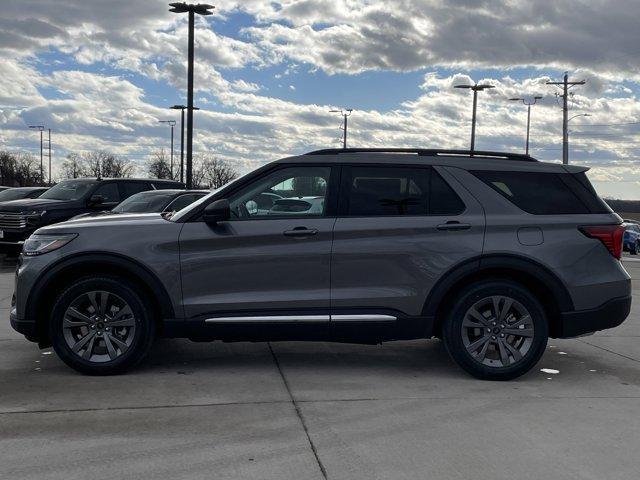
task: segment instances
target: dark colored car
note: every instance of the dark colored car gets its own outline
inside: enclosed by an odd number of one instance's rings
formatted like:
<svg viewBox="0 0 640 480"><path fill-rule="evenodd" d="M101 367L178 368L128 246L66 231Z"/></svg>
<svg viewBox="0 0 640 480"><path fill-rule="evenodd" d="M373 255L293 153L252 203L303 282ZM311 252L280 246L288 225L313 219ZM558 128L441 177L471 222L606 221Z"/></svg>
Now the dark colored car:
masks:
<svg viewBox="0 0 640 480"><path fill-rule="evenodd" d="M0 204L0 244L7 246L21 246L28 237L38 228L63 221L83 213L110 210L123 200L136 193L143 191L157 189L171 189L184 187L182 183L169 180L143 179L111 179L81 178L61 181L35 199L29 198L4 202Z"/></svg>
<svg viewBox="0 0 640 480"><path fill-rule="evenodd" d="M625 229L623 240L623 246L624 250L629 252L632 255L637 255L638 251L640 248L640 225L637 223L629 221L625 221L624 225Z"/></svg>
<svg viewBox="0 0 640 480"><path fill-rule="evenodd" d="M210 193L210 190L190 190L168 189L166 190L153 190L137 193L128 198L109 211L86 213L73 217L73 219L111 214L134 213L158 213L178 211L187 206L196 200Z"/></svg>
<svg viewBox="0 0 640 480"><path fill-rule="evenodd" d="M48 190L49 187L18 187L14 188L10 188L0 191L0 202L4 202L28 198L37 198L43 193Z"/></svg>

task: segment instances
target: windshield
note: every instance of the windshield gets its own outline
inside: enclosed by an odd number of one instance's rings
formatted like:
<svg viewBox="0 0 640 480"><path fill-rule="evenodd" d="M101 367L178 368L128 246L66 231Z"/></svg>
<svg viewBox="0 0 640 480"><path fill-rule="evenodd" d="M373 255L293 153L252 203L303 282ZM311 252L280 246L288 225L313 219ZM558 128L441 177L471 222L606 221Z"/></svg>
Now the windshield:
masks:
<svg viewBox="0 0 640 480"><path fill-rule="evenodd" d="M66 180L60 182L42 194L39 198L59 200L78 200L84 196L94 184L94 182L83 180Z"/></svg>
<svg viewBox="0 0 640 480"><path fill-rule="evenodd" d="M13 200L26 198L32 190L28 190L16 189L11 188L0 192L0 202L9 201Z"/></svg>
<svg viewBox="0 0 640 480"><path fill-rule="evenodd" d="M174 194L164 194L153 191L148 192L142 192L133 195L116 206L112 211L118 213L148 213L161 212L163 209L172 198Z"/></svg>

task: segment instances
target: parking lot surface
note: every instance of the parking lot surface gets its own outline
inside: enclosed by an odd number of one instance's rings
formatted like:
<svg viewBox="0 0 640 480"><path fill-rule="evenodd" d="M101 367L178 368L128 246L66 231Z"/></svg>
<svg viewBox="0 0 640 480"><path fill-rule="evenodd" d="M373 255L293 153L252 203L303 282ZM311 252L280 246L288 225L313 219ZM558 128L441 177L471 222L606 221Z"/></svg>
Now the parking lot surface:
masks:
<svg viewBox="0 0 640 480"><path fill-rule="evenodd" d="M537 368L517 380L503 383L474 380L452 364L438 340L387 343L375 346L321 343L195 343L185 340L159 340L144 364L125 376L85 377L64 366L50 349L40 350L11 329L8 319L15 263L4 257L0 273L0 478L14 479L159 478L184 479L476 479L625 479L640 477L640 305L636 299L630 318L620 327L578 339L551 341ZM626 257L624 263L634 280L634 298L640 298L640 260Z"/></svg>

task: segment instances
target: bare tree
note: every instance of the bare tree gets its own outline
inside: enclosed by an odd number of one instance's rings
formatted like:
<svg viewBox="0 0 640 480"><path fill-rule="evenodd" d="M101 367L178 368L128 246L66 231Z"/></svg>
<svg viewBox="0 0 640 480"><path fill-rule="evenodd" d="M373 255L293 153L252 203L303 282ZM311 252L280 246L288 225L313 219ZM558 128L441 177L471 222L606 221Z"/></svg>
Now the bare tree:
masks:
<svg viewBox="0 0 640 480"><path fill-rule="evenodd" d="M232 180L238 177L238 173L236 169L224 161L215 157L207 155L200 155L195 162L192 179L194 186L213 188L218 188L226 184Z"/></svg>
<svg viewBox="0 0 640 480"><path fill-rule="evenodd" d="M152 154L152 157L147 169L148 173L151 178L166 179L171 179L171 175L170 164L166 155L164 149L160 149Z"/></svg>
<svg viewBox="0 0 640 480"><path fill-rule="evenodd" d="M15 154L8 152L0 152L0 184L8 186L29 186L40 185L41 176L40 173L40 163L35 157L29 154Z"/></svg>
<svg viewBox="0 0 640 480"><path fill-rule="evenodd" d="M126 178L131 176L134 170L133 164L127 159L106 151L93 151L80 154L73 153L68 155L62 170L62 175L67 178L75 178L83 176L122 178Z"/></svg>
<svg viewBox="0 0 640 480"><path fill-rule="evenodd" d="M84 163L82 159L78 154L74 153L70 153L63 162L61 168L61 174L62 178L77 178L87 176L86 168Z"/></svg>

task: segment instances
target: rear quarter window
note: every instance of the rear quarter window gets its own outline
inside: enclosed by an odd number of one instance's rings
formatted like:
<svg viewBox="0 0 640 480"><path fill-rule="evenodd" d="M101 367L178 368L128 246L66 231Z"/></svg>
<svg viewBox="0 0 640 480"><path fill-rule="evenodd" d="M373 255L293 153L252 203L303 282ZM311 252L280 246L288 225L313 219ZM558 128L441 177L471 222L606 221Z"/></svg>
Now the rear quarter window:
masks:
<svg viewBox="0 0 640 480"><path fill-rule="evenodd" d="M471 173L518 207L529 213L539 215L606 213L611 211L597 195L584 174L533 172L496 171L472 171ZM581 175L585 178L575 178Z"/></svg>

